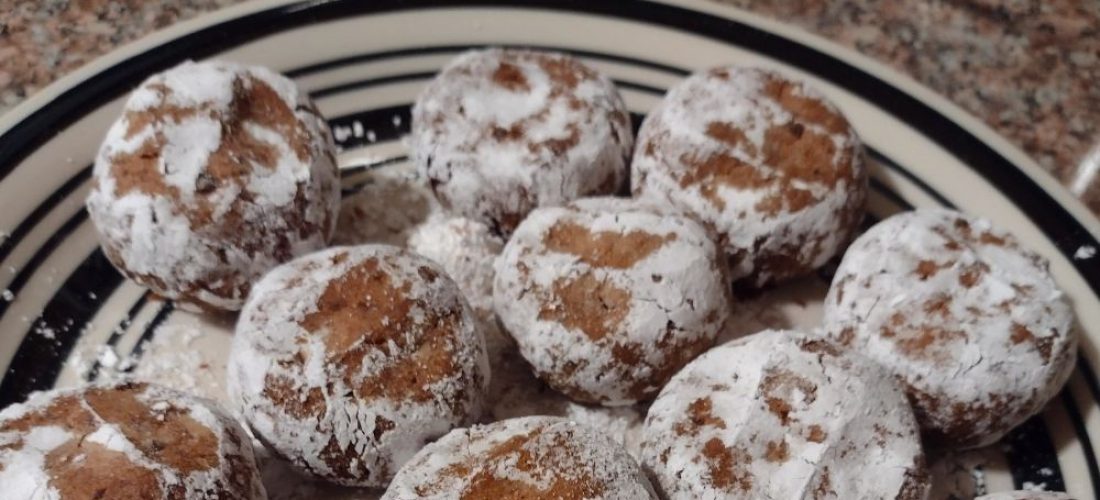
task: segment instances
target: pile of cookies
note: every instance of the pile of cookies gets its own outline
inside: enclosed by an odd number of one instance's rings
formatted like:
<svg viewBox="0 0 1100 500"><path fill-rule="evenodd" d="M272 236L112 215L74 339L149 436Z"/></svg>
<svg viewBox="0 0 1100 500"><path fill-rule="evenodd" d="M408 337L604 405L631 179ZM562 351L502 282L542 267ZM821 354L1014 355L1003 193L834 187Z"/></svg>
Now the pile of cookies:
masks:
<svg viewBox="0 0 1100 500"><path fill-rule="evenodd" d="M53 498L265 498L252 448L261 445L305 475L335 484L384 490L385 499L927 498L930 487L924 449L987 446L1039 411L1067 380L1076 352L1072 312L1042 259L985 219L945 210L918 210L885 219L857 237L867 196L868 168L858 136L842 114L816 89L771 71L731 66L696 73L672 88L634 136L625 105L612 80L568 55L493 48L467 52L448 64L420 96L413 110L412 158L440 204L459 218L451 226L425 227L406 248L381 244L329 247L341 198L331 133L308 97L288 79L269 70L222 62L187 63L150 78L134 91L99 152L88 207L106 255L123 274L155 293L202 311L239 311L226 380L237 420L211 402L135 381L40 394L0 413L0 490L27 499L47 490ZM530 371L550 389L582 404L610 406L649 404L638 461L618 442L596 429L549 415L489 421L485 411L491 379L486 315L499 324ZM767 330L715 346L726 325L740 321L734 291L761 291L808 274L842 256L827 298L822 328L809 332ZM489 274L475 274L467 263L411 251L446 232L499 254ZM485 289L481 297L459 287L456 275Z"/></svg>

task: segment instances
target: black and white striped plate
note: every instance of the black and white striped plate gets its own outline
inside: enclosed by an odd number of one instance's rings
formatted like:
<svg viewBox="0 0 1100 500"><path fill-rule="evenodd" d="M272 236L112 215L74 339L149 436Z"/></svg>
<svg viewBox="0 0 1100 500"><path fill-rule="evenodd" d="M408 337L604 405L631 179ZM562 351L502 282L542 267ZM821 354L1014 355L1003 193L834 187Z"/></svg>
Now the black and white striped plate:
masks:
<svg viewBox="0 0 1100 500"><path fill-rule="evenodd" d="M400 138L409 126L409 106L419 89L444 62L466 48L487 45L531 46L572 53L615 78L637 120L660 98L666 88L692 70L719 64L740 63L771 67L813 82L840 106L860 133L875 161L871 212L876 218L915 206L948 206L993 218L1051 260L1052 271L1074 302L1084 340L1076 374L1044 414L1028 422L997 447L937 460L937 496L1030 487L1069 491L1077 498L1099 498L1100 388L1096 375L1100 334L1100 257L1095 256L1100 223L1029 159L970 116L901 75L818 38L779 23L702 1L505 0L456 3L443 0L277 0L249 3L173 27L106 56L43 91L0 119L0 366L7 366L0 384L0 407L22 400L31 392L157 364L147 341L158 328L189 329L202 335L176 335L179 345L153 345L185 368L179 384L217 397L221 381L210 379L209 360L223 356L231 318L196 317L150 297L118 275L101 255L83 207L95 150L127 93L147 75L190 58L218 57L267 66L288 73L310 92L338 133L349 190L372 172L362 166L403 169L406 152ZM812 286L776 291L755 306L796 326L816 323L824 287L819 279Z"/></svg>

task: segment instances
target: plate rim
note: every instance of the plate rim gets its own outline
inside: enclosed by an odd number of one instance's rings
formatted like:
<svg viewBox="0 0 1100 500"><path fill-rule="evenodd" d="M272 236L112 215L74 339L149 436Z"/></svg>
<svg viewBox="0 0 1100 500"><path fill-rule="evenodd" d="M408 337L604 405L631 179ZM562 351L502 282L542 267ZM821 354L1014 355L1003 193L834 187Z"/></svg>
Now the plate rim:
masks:
<svg viewBox="0 0 1100 500"><path fill-rule="evenodd" d="M1082 280L1084 297L1100 299L1100 268L1095 260L1082 267L1055 235L1063 235L1074 244L1095 244L1100 230L1094 216L1049 174L977 118L903 74L868 57L787 24L733 8L700 0L655 0L637 4L684 6L684 21L652 24L681 30L693 13L699 13L712 28L726 21L781 38L779 47L799 45L806 49L786 61L772 49L763 48L760 54L797 67L874 103L875 89L913 104L894 107L887 101L877 103L881 109L954 156L961 168L979 175L986 187L1006 198L1032 226L1042 229L1044 217L1053 214L1061 224L1039 236L1054 246L1051 258L1064 259ZM288 30L346 18L336 14L350 9L326 9L325 4L353 5L348 0L263 0L211 13L142 38L101 57L64 80L69 81L51 96L36 95L13 110L23 112L22 116L7 114L0 116L0 142L14 128L44 109L48 111L52 100L71 91L72 113L45 112L47 120L63 125L57 131L80 122L86 114L123 95L127 86L137 85L133 77L188 56L199 58ZM452 4L441 1L382 1L390 7L381 9L363 8L352 16L465 8L564 12L610 18L623 9L622 5L589 9L576 0L532 0L529 5L497 0ZM205 43L182 43L171 47L176 40L198 33L205 35L221 25L254 15L258 21L269 15L293 19L295 8L319 8L322 15ZM30 136L32 140L6 159L0 178L20 167L25 154L33 154L52 138L54 129L45 135ZM83 88L92 79L118 69L132 58L146 63L117 77ZM938 136L927 122L952 124L951 130L962 135L959 142ZM834 58L822 66L840 66L840 71L830 72L805 62L806 53ZM727 37L713 30L699 33L702 37L736 46L745 38ZM1013 173L1009 181L997 181L997 167L1001 167ZM969 155L974 151L989 151L991 162ZM1027 196L1040 196L1040 206L1030 209ZM645 18L625 15L621 19L647 24ZM872 80L869 90L859 82L860 77ZM1086 376L1095 383L1095 375Z"/></svg>
<svg viewBox="0 0 1100 500"><path fill-rule="evenodd" d="M1087 230L1093 240L1100 241L1100 215L1094 213L1051 173L1044 169L1029 155L982 120L909 75L871 57L800 27L715 0L631 0L636 4L653 3L674 6L743 23L811 48L866 72L922 103L968 132L1001 155L1047 193ZM149 33L97 57L34 93L0 116L0 141L35 117L57 99L77 91L91 79L105 74L120 64L198 31L268 10L289 8L287 14L335 2L331 0L255 0L218 9ZM472 1L450 4L446 8L474 8L509 7L493 1ZM556 3L570 3L550 1L528 2L530 8L546 7ZM9 160L17 165L24 156L16 155ZM38 138L32 151L50 137ZM407 2L412 9L416 2ZM242 39L243 43L255 39Z"/></svg>

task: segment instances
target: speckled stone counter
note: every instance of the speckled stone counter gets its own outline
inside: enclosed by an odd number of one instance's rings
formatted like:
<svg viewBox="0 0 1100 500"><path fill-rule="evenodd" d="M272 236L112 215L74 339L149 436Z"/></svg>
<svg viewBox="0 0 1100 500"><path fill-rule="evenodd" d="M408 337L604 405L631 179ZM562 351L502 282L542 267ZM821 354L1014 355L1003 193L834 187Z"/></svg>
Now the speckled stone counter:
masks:
<svg viewBox="0 0 1100 500"><path fill-rule="evenodd" d="M986 122L1021 147L1100 215L1100 50L1100 1L1060 0L717 0L792 23L890 64L951 99ZM27 96L75 68L113 48L160 28L240 0L0 0L0 112L6 111Z"/></svg>

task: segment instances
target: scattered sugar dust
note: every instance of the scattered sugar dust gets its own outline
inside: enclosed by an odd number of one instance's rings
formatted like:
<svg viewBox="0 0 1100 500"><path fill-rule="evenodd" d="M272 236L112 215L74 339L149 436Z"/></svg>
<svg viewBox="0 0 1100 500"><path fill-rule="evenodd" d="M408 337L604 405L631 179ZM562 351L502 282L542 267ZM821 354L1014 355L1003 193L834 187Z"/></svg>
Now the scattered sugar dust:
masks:
<svg viewBox="0 0 1100 500"><path fill-rule="evenodd" d="M724 330L717 339L719 344L768 329L800 331L806 333L814 333L821 323L823 312L822 302L828 290L829 284L818 277L813 275L767 290L752 298L735 300Z"/></svg>
<svg viewBox="0 0 1100 500"><path fill-rule="evenodd" d="M131 373L135 378L157 383L216 401L226 406L229 400L224 387L227 356L232 332L204 327L200 318L181 312L177 316L185 316L184 322L168 324L159 327L152 338L144 344L142 357Z"/></svg>
<svg viewBox="0 0 1100 500"><path fill-rule="evenodd" d="M334 245L353 245L367 243L381 243L404 246L412 230L432 215L442 211L426 183L409 168L385 168L372 171L358 191L343 199L333 241Z"/></svg>

